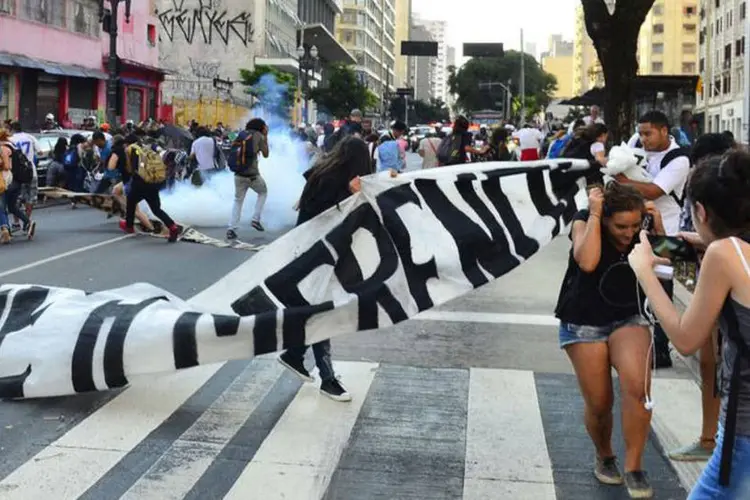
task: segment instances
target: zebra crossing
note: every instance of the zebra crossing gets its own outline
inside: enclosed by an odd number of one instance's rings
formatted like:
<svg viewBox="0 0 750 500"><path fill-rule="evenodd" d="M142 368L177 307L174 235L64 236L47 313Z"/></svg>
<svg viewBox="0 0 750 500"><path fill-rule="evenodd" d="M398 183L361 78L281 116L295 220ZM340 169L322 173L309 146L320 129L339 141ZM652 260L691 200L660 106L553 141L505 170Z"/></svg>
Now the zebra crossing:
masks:
<svg viewBox="0 0 750 500"><path fill-rule="evenodd" d="M154 379L137 381L121 392L59 399L0 403L0 498L9 500L66 499L284 499L288 500L433 499L626 499L624 488L600 486L591 475L592 450L582 422L582 404L573 375L486 368L456 369L422 368L357 361L338 361L335 368L355 399L350 403L336 403L321 395L314 384L304 384L268 355L251 361L206 366ZM644 461L659 499L683 498L695 477L674 468L664 456L661 446L685 444L699 432L700 391L692 380L657 378L654 383L655 410L653 430ZM617 453L623 455L622 439L616 430Z"/></svg>

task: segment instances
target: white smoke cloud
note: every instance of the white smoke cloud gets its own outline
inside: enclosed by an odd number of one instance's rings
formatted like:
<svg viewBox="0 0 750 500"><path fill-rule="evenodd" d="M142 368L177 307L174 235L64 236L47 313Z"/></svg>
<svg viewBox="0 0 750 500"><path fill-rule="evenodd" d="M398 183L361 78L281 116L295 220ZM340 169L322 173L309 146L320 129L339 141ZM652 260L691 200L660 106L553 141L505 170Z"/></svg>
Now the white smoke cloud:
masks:
<svg viewBox="0 0 750 500"><path fill-rule="evenodd" d="M292 227L296 221L297 213L293 208L301 193L305 183L302 173L310 166L303 142L290 136L288 122L284 119L258 110L246 118L241 124L236 124L238 128L244 128L245 123L252 117L263 117L269 125L269 158L259 157L259 168L268 188L268 197L261 220L267 230L278 231ZM183 224L200 227L228 227L234 200L234 174L227 170L212 176L207 183L200 187L195 187L188 181L176 185L171 192L163 191L161 195L163 209L175 220ZM250 223L257 197L253 190L249 190L244 203L239 232L241 236L251 230ZM275 82L272 76L266 74L260 84L271 91L265 92L266 104L265 109L274 109L273 103L280 98L284 88Z"/></svg>

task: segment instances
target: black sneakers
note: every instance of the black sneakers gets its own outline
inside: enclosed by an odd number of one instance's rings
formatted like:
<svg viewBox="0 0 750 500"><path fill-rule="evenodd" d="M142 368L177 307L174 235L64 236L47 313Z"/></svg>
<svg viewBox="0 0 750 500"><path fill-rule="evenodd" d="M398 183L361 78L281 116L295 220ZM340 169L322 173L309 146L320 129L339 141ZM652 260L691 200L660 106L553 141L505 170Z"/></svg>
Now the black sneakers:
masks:
<svg viewBox="0 0 750 500"><path fill-rule="evenodd" d="M329 380L323 381L320 388L321 393L333 400L339 402L348 402L352 400L351 396L343 386L338 379L334 378Z"/></svg>
<svg viewBox="0 0 750 500"><path fill-rule="evenodd" d="M314 378L310 374L305 367L302 361L293 359L289 356L287 352L283 352L278 358L279 363L291 371L305 382L314 382Z"/></svg>
<svg viewBox="0 0 750 500"><path fill-rule="evenodd" d="M226 239L230 241L235 240L237 239L237 235L235 231L232 229L228 229L226 235Z"/></svg>
<svg viewBox="0 0 750 500"><path fill-rule="evenodd" d="M264 227L259 220L252 220L251 222L251 226L255 229L259 231L265 231L265 229Z"/></svg>

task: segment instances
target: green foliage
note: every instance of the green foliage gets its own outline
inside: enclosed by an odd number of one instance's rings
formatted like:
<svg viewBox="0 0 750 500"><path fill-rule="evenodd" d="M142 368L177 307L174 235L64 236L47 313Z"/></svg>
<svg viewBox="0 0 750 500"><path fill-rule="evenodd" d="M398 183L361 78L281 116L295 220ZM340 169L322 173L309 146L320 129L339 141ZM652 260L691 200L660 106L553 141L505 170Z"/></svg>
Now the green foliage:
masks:
<svg viewBox="0 0 750 500"><path fill-rule="evenodd" d="M409 100L409 125L418 124L424 124L434 122L446 122L450 121L450 112L445 103L441 99L432 98L428 101L420 100ZM405 100L401 97L394 97L390 102L389 111L390 117L395 120L405 121L405 112L404 108Z"/></svg>
<svg viewBox="0 0 750 500"><path fill-rule="evenodd" d="M288 117L290 109L294 102L294 97L297 90L297 77L293 74L281 71L274 67L262 65L258 65L251 71L244 69L240 69L240 77L242 84L246 86L245 92L255 97L258 101L256 105L264 108L280 117ZM262 79L266 75L273 75L275 82L283 86L279 96L279 89L271 89L264 85Z"/></svg>
<svg viewBox="0 0 750 500"><path fill-rule="evenodd" d="M337 63L327 70L327 86L314 89L310 92L310 98L317 103L319 109L339 118L347 117L352 109L359 109L363 111L377 109L379 105L379 98L363 84L359 81L355 72L352 67Z"/></svg>
<svg viewBox="0 0 750 500"><path fill-rule="evenodd" d="M448 81L451 93L458 95L457 106L466 113L486 109L501 109L496 103L507 103L506 91L499 85L484 89L479 84L487 82L499 82L507 86L509 81L513 96L518 98L522 53L510 50L503 57L489 58L472 58L458 70L452 66L448 68ZM527 114L534 114L548 105L557 86L556 78L543 70L534 57L524 53L525 69L525 85Z"/></svg>

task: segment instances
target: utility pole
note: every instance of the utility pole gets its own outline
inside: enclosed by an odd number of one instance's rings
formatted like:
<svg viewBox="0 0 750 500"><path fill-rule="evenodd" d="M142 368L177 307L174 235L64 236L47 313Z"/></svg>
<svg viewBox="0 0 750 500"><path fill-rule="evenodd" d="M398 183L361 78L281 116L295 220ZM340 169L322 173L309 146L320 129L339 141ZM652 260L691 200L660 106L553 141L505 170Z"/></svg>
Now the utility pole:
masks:
<svg viewBox="0 0 750 500"><path fill-rule="evenodd" d="M110 5L109 24L109 32L110 42L108 60L107 102L107 121L112 125L116 124L117 114L117 109L118 67L117 47L118 25L118 10L120 2L125 4L125 17L126 23L130 23L131 5L131 0L109 0ZM99 7L100 21L103 22L105 18L104 0L99 0Z"/></svg>
<svg viewBox="0 0 750 500"><path fill-rule="evenodd" d="M405 97L404 95L405 111L405 123L408 128L409 122L409 97L407 94Z"/></svg>
<svg viewBox="0 0 750 500"><path fill-rule="evenodd" d="M523 126L523 122L526 120L525 109L525 57L524 34L522 28L520 33L521 43L521 64L520 87L520 104L521 122L519 125Z"/></svg>

